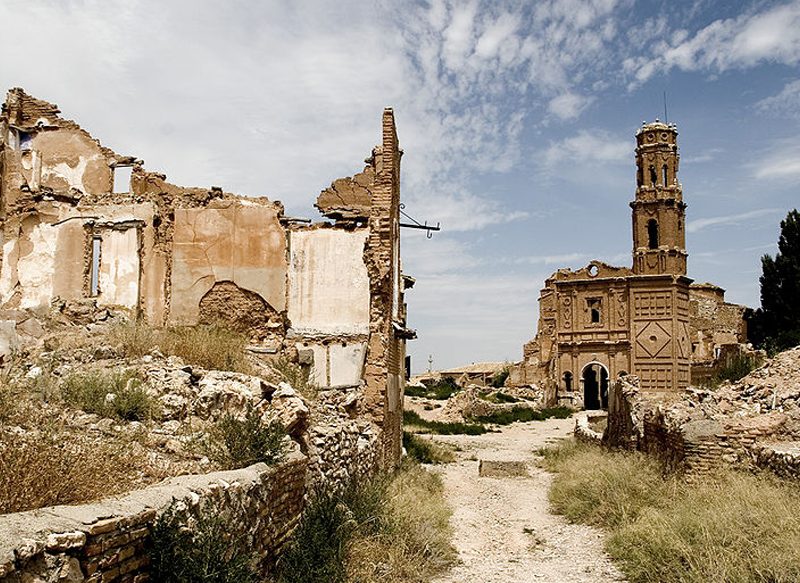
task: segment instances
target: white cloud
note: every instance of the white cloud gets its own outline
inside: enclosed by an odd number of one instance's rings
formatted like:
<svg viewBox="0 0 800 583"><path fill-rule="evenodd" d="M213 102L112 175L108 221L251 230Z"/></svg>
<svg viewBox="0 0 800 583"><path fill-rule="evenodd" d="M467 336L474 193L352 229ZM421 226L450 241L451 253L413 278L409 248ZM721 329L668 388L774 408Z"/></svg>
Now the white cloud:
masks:
<svg viewBox="0 0 800 583"><path fill-rule="evenodd" d="M737 225L759 217L777 214L782 210L775 208L767 208L765 209L759 209L743 213L734 214L703 218L689 221L686 226L686 231L690 233L695 233L712 226L733 225Z"/></svg>
<svg viewBox="0 0 800 583"><path fill-rule="evenodd" d="M548 106L548 110L554 115L562 120L571 120L576 118L583 112L586 107L592 103L593 99L582 96L571 92L566 92L550 100Z"/></svg>
<svg viewBox="0 0 800 583"><path fill-rule="evenodd" d="M581 130L576 135L550 145L544 154L544 163L548 166L553 166L573 159L582 166L611 163L615 164L630 163L634 145L628 140L623 140L604 130Z"/></svg>
<svg viewBox="0 0 800 583"><path fill-rule="evenodd" d="M790 117L796 119L800 119L800 79L785 85L783 89L777 94L764 99L756 103L756 109L763 113L779 116Z"/></svg>
<svg viewBox="0 0 800 583"><path fill-rule="evenodd" d="M573 265L579 262L590 259L588 255L581 253L565 253L563 254L541 255L522 256L511 259L510 263L516 264L539 265L556 265L560 266Z"/></svg>
<svg viewBox="0 0 800 583"><path fill-rule="evenodd" d="M721 72L734 68L747 68L766 62L794 65L800 62L800 0L793 1L768 8L761 12L747 12L736 18L716 20L692 35L674 34L671 39L653 43L652 57L631 58L626 63L625 70L634 76L634 86L645 82L657 72L667 72L673 68L689 71L705 70Z"/></svg>
<svg viewBox="0 0 800 583"><path fill-rule="evenodd" d="M800 139L777 140L769 151L758 159L752 164L753 176L757 179L786 181L795 182L800 180Z"/></svg>

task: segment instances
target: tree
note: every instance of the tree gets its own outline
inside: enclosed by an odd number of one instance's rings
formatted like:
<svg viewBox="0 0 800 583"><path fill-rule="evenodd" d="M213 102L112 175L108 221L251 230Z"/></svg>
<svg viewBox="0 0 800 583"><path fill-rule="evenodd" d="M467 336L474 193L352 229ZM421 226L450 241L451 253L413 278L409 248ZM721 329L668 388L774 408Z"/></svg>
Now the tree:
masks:
<svg viewBox="0 0 800 583"><path fill-rule="evenodd" d="M761 288L761 308L748 313L748 336L755 346L773 351L783 350L800 344L800 212L794 208L781 223L781 232L778 243L779 250L774 258L767 254L762 257L762 274L759 280Z"/></svg>

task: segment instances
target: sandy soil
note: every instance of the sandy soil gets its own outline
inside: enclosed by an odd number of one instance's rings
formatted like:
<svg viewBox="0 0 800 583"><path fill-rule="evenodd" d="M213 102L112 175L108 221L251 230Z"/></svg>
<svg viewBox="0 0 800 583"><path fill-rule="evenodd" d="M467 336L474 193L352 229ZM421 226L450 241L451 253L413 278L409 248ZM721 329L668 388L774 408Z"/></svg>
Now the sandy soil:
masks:
<svg viewBox="0 0 800 583"><path fill-rule="evenodd" d="M459 552L460 564L444 577L437 579L434 583L484 583L569 582L584 583L625 581L604 552L601 531L585 526L568 524L563 518L548 513L547 493L553 476L536 466L535 449L571 434L574 423L572 419L558 420L552 419L544 422L518 423L503 428L502 433L493 433L480 436L435 436L435 440L459 446L458 462L442 466L433 466L444 478L448 500L453 509L454 543ZM524 461L528 463L529 477L478 477L479 459L491 460Z"/></svg>

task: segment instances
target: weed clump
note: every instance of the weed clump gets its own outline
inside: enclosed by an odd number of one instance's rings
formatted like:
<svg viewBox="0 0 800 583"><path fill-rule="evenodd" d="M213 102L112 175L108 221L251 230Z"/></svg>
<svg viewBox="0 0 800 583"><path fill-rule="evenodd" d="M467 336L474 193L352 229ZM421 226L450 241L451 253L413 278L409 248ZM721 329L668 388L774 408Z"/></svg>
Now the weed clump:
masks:
<svg viewBox="0 0 800 583"><path fill-rule="evenodd" d="M409 432L403 431L403 445L408 456L417 462L429 464L436 464L449 463L455 461L455 455L451 450L430 440L424 438Z"/></svg>
<svg viewBox="0 0 800 583"><path fill-rule="evenodd" d="M404 424L413 425L432 433L444 435L453 435L457 434L474 435L481 435L490 431L485 426L478 424L455 422L445 422L425 420L413 411L407 410L403 412L403 420Z"/></svg>
<svg viewBox="0 0 800 583"><path fill-rule="evenodd" d="M261 462L271 465L277 464L284 459L286 452L285 429L276 419L268 423L263 421L259 412L250 404L243 418L238 417L227 411L210 429L200 445L201 451L213 462L223 469L235 469Z"/></svg>
<svg viewBox="0 0 800 583"><path fill-rule="evenodd" d="M258 579L253 568L253 557L242 551L247 548L244 540L231 535L230 526L224 521L218 508L206 506L189 522L178 509L178 503L173 501L151 527L151 541L149 551L151 580L158 583L255 583ZM192 522L190 529L186 523Z"/></svg>
<svg viewBox="0 0 800 583"><path fill-rule="evenodd" d="M416 397L420 397L438 400L448 400L452 395L461 390L461 388L453 378L448 375L433 383L422 387L414 386L408 386L404 388L405 395Z"/></svg>
<svg viewBox="0 0 800 583"><path fill-rule="evenodd" d="M53 505L79 503L131 490L139 484L138 479L140 469L145 463L144 455L127 444L91 440L63 432L54 427L47 427L32 436L0 431L0 514L18 512Z"/></svg>
<svg viewBox="0 0 800 583"><path fill-rule="evenodd" d="M157 410L155 401L148 395L135 371L128 370L113 372L96 371L87 373L76 373L65 378L61 388L63 398L70 405L89 413L93 413L106 417L114 417L128 421L144 421L150 419Z"/></svg>
<svg viewBox="0 0 800 583"><path fill-rule="evenodd" d="M137 321L118 325L111 330L110 339L122 349L124 356L138 358L157 349L168 355L178 356L188 364L211 370L224 370L249 374L253 372L253 368L247 357L246 350L248 339L244 334L218 325L204 325L155 329L142 322Z"/></svg>
<svg viewBox="0 0 800 583"><path fill-rule="evenodd" d="M564 419L570 417L573 412L570 408L563 407L545 408L540 410L522 407L517 407L501 411L497 411L489 415L475 417L474 420L480 423L489 423L502 425L506 425L516 422L542 421L551 418Z"/></svg>
<svg viewBox="0 0 800 583"><path fill-rule="evenodd" d="M279 562L279 583L304 583L308 581L382 583L427 582L450 566L456 555L450 543L449 509L444 499L441 479L414 464L405 464L394 476L355 480L341 491L316 490L291 541Z"/></svg>
<svg viewBox="0 0 800 583"><path fill-rule="evenodd" d="M313 399L317 396L318 390L317 386L310 377L310 370L290 361L286 358L281 357L272 362L272 367L282 375L285 381L306 398Z"/></svg>
<svg viewBox="0 0 800 583"><path fill-rule="evenodd" d="M542 451L546 468L557 472L550 493L551 507L572 521L600 526L610 531L606 549L632 583L678 583L771 581L788 583L800 579L800 494L795 485L776 478L721 470L717 476L688 484L673 476L664 476L659 463L638 453L615 452L573 443Z"/></svg>

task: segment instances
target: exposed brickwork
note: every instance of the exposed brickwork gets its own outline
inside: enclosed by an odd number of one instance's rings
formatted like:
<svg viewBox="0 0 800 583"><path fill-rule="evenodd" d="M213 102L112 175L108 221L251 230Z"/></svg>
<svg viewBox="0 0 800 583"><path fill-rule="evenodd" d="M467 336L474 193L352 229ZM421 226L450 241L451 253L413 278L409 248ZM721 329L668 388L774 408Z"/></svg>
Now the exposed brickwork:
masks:
<svg viewBox="0 0 800 583"><path fill-rule="evenodd" d="M182 501L186 516L202 511L210 505L223 513L233 534L242 537L248 548L255 554L260 573L267 573L299 520L304 506L307 459L295 453L289 460L270 469L260 463L245 469L198 476L182 476L119 498L81 506L46 508L29 512L0 516L0 583L20 583L37 580L56 581L68 574L72 583L84 582L93 583L145 581L148 571L148 551L150 527L164 508L174 499Z"/></svg>
<svg viewBox="0 0 800 583"><path fill-rule="evenodd" d="M705 332L713 341L723 341L723 328L740 330L743 314L719 297L715 305L715 314L724 315L724 322L702 320L691 315L706 287L698 286L693 299L691 281L686 277L685 216L682 187L677 177L679 162L676 127L656 121L642 126L636 135L636 193L632 203L632 268L615 267L596 260L580 270L561 269L548 278L540 294L538 330L536 338L524 346L523 361L511 375L511 382L521 384L535 383L545 389L549 403L592 409L608 407L608 386L620 375L633 374L639 377L641 389L653 393L682 391L690 385L692 360L692 342ZM743 340L734 333L732 342ZM692 326L705 326L704 332Z"/></svg>

